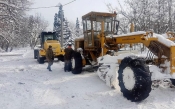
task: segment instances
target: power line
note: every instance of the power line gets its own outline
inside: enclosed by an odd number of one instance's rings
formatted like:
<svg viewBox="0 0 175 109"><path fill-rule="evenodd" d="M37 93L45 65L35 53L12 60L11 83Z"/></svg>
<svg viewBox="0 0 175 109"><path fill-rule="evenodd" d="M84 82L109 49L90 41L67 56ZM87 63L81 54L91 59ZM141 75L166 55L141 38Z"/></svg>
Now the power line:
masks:
<svg viewBox="0 0 175 109"><path fill-rule="evenodd" d="M73 0L73 1L67 3L62 6L64 6L69 4L77 0Z"/></svg>
<svg viewBox="0 0 175 109"><path fill-rule="evenodd" d="M30 8L26 8L29 9L35 9L48 8L58 7L60 6L50 6L48 7L42 7Z"/></svg>
<svg viewBox="0 0 175 109"><path fill-rule="evenodd" d="M30 8L26 8L29 9L35 9L48 8L58 7L60 6L50 6L48 7L42 7ZM64 6L69 4L77 0L73 0L73 1L67 3L61 6Z"/></svg>

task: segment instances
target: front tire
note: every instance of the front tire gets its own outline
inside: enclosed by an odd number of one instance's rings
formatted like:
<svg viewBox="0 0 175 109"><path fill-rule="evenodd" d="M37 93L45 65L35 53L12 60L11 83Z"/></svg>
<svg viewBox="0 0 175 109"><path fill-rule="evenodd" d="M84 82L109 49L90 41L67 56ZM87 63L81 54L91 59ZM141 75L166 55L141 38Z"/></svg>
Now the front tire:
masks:
<svg viewBox="0 0 175 109"><path fill-rule="evenodd" d="M65 56L61 55L59 56L58 57L58 61L60 61L64 62L64 57Z"/></svg>
<svg viewBox="0 0 175 109"><path fill-rule="evenodd" d="M71 62L72 64L72 73L75 74L80 74L82 71L82 58L80 53L79 52L75 52L73 55Z"/></svg>
<svg viewBox="0 0 175 109"><path fill-rule="evenodd" d="M34 59L37 59L38 54L38 50L34 50Z"/></svg>
<svg viewBox="0 0 175 109"><path fill-rule="evenodd" d="M175 86L175 79L170 79L173 85Z"/></svg>
<svg viewBox="0 0 175 109"><path fill-rule="evenodd" d="M127 57L122 60L120 65L119 68L118 72L119 76L118 75L119 85L120 87L124 97L128 98L126 99L133 101L131 102L136 102L141 101L145 99L149 96L149 94L151 91L151 85L152 83L151 78L151 74L149 70L145 65L143 61L143 60L135 58L134 59L130 57Z"/></svg>
<svg viewBox="0 0 175 109"><path fill-rule="evenodd" d="M37 60L39 63L40 64L44 64L45 57L44 59L44 57L40 57L40 55L38 51Z"/></svg>

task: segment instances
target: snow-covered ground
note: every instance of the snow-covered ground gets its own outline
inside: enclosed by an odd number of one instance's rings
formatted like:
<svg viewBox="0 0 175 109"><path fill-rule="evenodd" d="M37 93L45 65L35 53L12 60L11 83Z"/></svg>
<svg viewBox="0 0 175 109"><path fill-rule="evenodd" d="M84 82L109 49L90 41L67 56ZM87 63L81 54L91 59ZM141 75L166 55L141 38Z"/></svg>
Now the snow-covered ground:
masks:
<svg viewBox="0 0 175 109"><path fill-rule="evenodd" d="M75 75L70 72L63 72L63 62L54 62L52 68L53 72L49 72L46 68L48 63L42 64L38 64L36 60L33 57L33 51L29 48L24 48L12 52L11 54L16 54L15 56L11 55L7 55L10 53L0 53L0 109L171 109L175 108L175 88L170 88L161 84L159 88L154 88L151 92L149 97L145 100L139 103L134 103L129 101L123 97L119 87L112 89L107 86L98 76L96 72L91 73L87 72L81 73L83 74Z"/></svg>

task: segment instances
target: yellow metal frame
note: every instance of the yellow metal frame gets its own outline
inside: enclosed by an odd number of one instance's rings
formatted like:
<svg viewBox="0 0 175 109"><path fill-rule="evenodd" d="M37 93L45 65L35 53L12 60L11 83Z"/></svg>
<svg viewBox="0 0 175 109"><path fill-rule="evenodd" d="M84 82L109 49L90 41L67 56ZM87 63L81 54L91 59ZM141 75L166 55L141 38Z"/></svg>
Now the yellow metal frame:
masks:
<svg viewBox="0 0 175 109"><path fill-rule="evenodd" d="M129 34L123 35L119 35L116 37L110 38L112 37L106 37L105 34L105 23L103 20L101 23L101 31L97 36L98 40L99 39L101 46L101 51L100 56L102 56L106 54L108 50L113 50L115 46L115 50L119 49L123 46L117 48L118 44L122 45L126 44L130 44L132 47L132 44L139 43L143 43L143 45L147 47L149 49L151 49L150 46L153 42L160 45L164 51L165 52L164 54L167 58L168 61L170 61L170 70L171 74L175 73L175 46L168 47L160 42L159 43L158 38L153 37L153 32L150 31L143 33L138 34L138 33L134 35L135 34L127 35ZM95 12L91 12L87 14L83 16L82 15L82 19L91 18L95 21L95 16L111 16L115 17L116 15L116 13L105 13ZM95 52L93 47L89 48L83 48L87 46L84 45L84 47L82 47L85 51L86 52L90 53L91 57L95 62L99 56L95 55L94 56ZM175 41L175 34L171 32L167 32L168 39L170 40ZM80 39L75 40L76 45L77 44L75 48L76 50L76 47L80 47L78 42L83 41L85 40L82 38ZM130 31L133 32L134 30L134 26L132 22ZM116 45L110 48L105 46L106 43L110 45L108 46ZM158 59L157 61L158 63L160 59ZM161 61L165 60L166 59L162 59ZM161 58L159 55L158 58ZM85 41L84 44L86 44ZM157 55L156 52L155 55ZM117 61L122 61L120 60L119 60ZM93 31L92 29L91 31Z"/></svg>

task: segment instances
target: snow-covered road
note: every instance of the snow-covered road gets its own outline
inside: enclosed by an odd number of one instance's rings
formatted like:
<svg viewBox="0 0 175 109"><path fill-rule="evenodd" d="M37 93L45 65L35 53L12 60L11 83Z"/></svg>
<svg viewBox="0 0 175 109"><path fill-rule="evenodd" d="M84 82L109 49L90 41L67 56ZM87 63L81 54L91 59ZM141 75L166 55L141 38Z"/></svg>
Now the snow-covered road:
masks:
<svg viewBox="0 0 175 109"><path fill-rule="evenodd" d="M139 103L134 103L129 101L123 97L118 86L117 90L111 89L107 86L105 84L102 80L100 80L96 73L83 72L83 74L75 75L70 72L63 72L63 62L55 62L52 67L53 72L49 72L46 68L48 63L42 64L38 64L36 60L33 57L33 51L29 48L24 48L11 52L18 54L23 54L24 55L10 56L0 56L0 109L167 109L171 109L175 108L175 88L170 88L161 86L152 90L149 97L145 100Z"/></svg>

